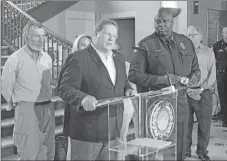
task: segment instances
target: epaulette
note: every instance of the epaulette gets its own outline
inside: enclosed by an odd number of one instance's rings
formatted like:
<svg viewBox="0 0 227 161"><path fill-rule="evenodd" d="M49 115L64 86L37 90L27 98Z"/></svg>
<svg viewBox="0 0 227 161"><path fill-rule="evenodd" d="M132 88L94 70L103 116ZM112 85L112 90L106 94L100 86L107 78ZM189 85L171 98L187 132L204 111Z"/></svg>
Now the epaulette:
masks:
<svg viewBox="0 0 227 161"><path fill-rule="evenodd" d="M186 35L174 32L175 35L178 36L182 37L186 39L189 39Z"/></svg>
<svg viewBox="0 0 227 161"><path fill-rule="evenodd" d="M119 55L125 56L122 54L122 53L116 50L112 50L114 51L114 54Z"/></svg>
<svg viewBox="0 0 227 161"><path fill-rule="evenodd" d="M140 46L141 43L149 39L152 39L158 37L154 34L156 33L154 33L152 34L148 36L147 36L141 40L138 44Z"/></svg>

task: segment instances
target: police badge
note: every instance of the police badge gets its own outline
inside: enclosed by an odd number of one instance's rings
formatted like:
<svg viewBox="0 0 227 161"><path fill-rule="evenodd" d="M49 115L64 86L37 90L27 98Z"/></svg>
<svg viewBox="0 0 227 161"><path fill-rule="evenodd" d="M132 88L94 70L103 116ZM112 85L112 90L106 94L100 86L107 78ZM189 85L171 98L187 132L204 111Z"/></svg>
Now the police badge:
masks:
<svg viewBox="0 0 227 161"><path fill-rule="evenodd" d="M180 47L184 50L186 49L184 43L180 43Z"/></svg>

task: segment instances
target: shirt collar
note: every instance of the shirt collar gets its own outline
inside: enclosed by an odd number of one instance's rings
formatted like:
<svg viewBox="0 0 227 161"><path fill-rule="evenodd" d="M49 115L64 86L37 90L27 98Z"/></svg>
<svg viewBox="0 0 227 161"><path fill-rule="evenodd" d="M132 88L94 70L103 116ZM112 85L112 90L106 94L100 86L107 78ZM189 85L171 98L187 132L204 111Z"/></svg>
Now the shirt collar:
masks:
<svg viewBox="0 0 227 161"><path fill-rule="evenodd" d="M200 43L198 47L197 46L196 51L200 51L199 50L204 48L204 45Z"/></svg>
<svg viewBox="0 0 227 161"><path fill-rule="evenodd" d="M111 57L112 57L113 53L112 51L109 52L105 54L101 52L97 49L93 43L91 43L91 45L100 57L106 57L104 58Z"/></svg>
<svg viewBox="0 0 227 161"><path fill-rule="evenodd" d="M33 53L28 45L25 45L26 50L27 50L29 55L34 59L36 58L34 53ZM38 56L37 58L43 55L43 51L39 51Z"/></svg>

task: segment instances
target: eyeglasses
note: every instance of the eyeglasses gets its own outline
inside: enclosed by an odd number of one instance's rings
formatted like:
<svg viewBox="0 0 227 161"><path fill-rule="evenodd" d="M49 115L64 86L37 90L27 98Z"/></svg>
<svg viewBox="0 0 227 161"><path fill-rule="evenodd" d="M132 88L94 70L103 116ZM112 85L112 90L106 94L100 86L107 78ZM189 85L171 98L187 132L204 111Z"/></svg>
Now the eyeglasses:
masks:
<svg viewBox="0 0 227 161"><path fill-rule="evenodd" d="M102 35L114 38L116 40L118 37L119 36L114 34L108 33L101 33Z"/></svg>
<svg viewBox="0 0 227 161"><path fill-rule="evenodd" d="M163 24L168 24L173 22L173 20L171 19L155 19L155 23L158 24L165 23Z"/></svg>

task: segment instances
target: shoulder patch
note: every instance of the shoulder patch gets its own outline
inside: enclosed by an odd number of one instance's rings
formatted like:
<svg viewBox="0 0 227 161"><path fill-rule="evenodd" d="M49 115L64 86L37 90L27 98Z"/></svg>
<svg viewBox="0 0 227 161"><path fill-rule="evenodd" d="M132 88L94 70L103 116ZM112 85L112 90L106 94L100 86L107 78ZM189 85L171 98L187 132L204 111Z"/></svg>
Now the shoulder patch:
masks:
<svg viewBox="0 0 227 161"><path fill-rule="evenodd" d="M141 43L149 39L151 39L156 38L156 37L155 33L152 34L144 38L138 43L140 47L140 45Z"/></svg>
<svg viewBox="0 0 227 161"><path fill-rule="evenodd" d="M179 42L181 43L179 44L182 49L185 50L186 48L183 42Z"/></svg>

